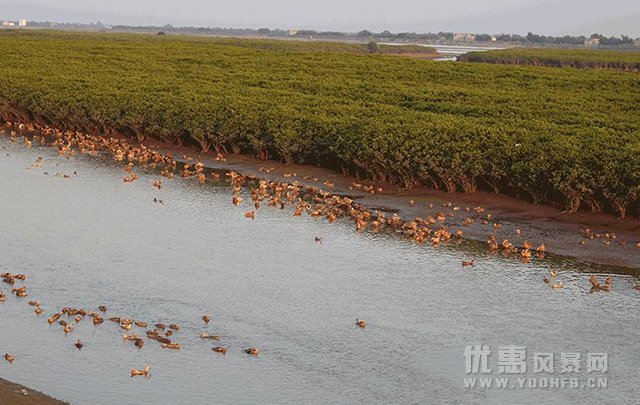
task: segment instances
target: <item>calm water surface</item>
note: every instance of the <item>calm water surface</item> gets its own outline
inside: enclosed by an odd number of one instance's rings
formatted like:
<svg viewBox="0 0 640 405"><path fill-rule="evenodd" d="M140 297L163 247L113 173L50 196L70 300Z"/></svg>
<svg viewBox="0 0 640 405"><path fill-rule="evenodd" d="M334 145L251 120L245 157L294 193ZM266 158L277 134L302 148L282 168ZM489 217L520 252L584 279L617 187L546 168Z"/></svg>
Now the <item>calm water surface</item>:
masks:
<svg viewBox="0 0 640 405"><path fill-rule="evenodd" d="M26 273L29 298L18 301L2 283L8 301L0 304L0 355L10 351L17 359L12 365L0 360L0 376L77 404L132 403L160 404L229 402L242 403L637 403L639 394L640 293L630 288L636 277L601 267L594 270L615 273L612 293L589 294L587 274L595 268L569 260L549 259L528 264L487 254L470 244L432 249L391 236L355 232L353 224L293 216L290 209L260 208L254 221L243 218L246 208L232 206L230 187L206 185L180 179L164 180L161 192L151 186L157 175L138 171L141 179L131 184L123 183L124 170L107 158L80 156L67 160L49 148L30 147L0 139L0 272ZM560 352L609 353L608 389L464 389L464 348L474 344L487 344L493 349L489 364L495 372L498 346L526 345L529 369L533 352L556 352L556 370ZM66 337L58 325L49 326L45 318L64 306L95 308L107 304L110 316L120 315L151 322L178 322L182 327L175 337L184 347L179 351L168 351L149 340L141 351L122 339L119 325L108 321L95 328L87 319ZM229 351L225 357L210 350L216 343L197 338L202 330L221 335ZM559 271L566 288L553 291L541 282L550 269ZM151 366L152 379L129 378L130 369ZM27 299L41 300L45 313L37 318ZM258 359L244 354L241 349L251 346L262 348ZM370 325L362 331L353 324L356 317L366 319ZM476 268L461 268L460 261L475 257ZM44 156L43 168L27 169L40 156ZM206 328L200 317L206 312L214 319ZM72 344L80 337L86 346L79 352ZM54 173L79 174L68 179L56 178ZM314 243L315 235L324 237L323 245ZM163 198L165 205L154 204L153 197Z"/></svg>

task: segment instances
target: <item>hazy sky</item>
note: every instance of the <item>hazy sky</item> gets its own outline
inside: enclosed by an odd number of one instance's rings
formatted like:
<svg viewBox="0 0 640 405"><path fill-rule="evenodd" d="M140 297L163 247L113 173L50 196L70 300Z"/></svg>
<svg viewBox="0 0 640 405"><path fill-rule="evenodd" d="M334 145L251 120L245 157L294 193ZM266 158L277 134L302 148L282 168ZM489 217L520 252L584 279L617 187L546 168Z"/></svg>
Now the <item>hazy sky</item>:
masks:
<svg viewBox="0 0 640 405"><path fill-rule="evenodd" d="M596 32L608 35L628 34L640 38L640 0L455 0L449 1L411 0L232 0L228 1L200 0L0 0L0 19L51 20L69 22L91 22L99 20L107 24L160 25L164 24L239 27L302 28L321 30L357 31L362 29L418 32L457 31L492 33L525 33L529 31L546 34L590 34Z"/></svg>

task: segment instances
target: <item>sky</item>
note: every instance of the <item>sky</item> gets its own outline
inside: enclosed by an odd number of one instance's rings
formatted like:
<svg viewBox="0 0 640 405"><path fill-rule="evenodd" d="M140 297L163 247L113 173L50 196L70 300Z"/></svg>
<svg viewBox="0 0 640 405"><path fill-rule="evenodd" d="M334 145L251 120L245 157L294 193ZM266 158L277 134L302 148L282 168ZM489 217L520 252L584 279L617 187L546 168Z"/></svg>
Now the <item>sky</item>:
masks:
<svg viewBox="0 0 640 405"><path fill-rule="evenodd" d="M0 0L0 20L8 19L15 20L23 18L30 20L86 23L100 21L106 24L149 25L186 25L220 27L230 27L332 30L353 32L365 29L377 32L387 30L394 32L431 32L446 31L496 34L501 33L534 33L550 35L586 35L594 33L640 37L640 0L449 0L313 0L231 0L227 1L205 0Z"/></svg>

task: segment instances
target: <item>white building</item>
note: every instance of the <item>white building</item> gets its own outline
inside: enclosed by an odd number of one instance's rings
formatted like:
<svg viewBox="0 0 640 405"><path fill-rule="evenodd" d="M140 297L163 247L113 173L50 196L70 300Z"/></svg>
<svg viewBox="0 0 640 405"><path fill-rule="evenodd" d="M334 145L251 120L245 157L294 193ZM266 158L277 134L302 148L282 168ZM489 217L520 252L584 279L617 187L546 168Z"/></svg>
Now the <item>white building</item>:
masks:
<svg viewBox="0 0 640 405"><path fill-rule="evenodd" d="M600 42L600 39L597 37L592 37L588 38L585 38L584 42L584 46L587 47L595 47L599 46Z"/></svg>
<svg viewBox="0 0 640 405"><path fill-rule="evenodd" d="M475 42L475 35L474 35L467 33L455 33L453 39L456 42L472 43Z"/></svg>
<svg viewBox="0 0 640 405"><path fill-rule="evenodd" d="M25 19L21 19L20 18L18 26L19 25L21 27L26 27L27 25L27 20Z"/></svg>

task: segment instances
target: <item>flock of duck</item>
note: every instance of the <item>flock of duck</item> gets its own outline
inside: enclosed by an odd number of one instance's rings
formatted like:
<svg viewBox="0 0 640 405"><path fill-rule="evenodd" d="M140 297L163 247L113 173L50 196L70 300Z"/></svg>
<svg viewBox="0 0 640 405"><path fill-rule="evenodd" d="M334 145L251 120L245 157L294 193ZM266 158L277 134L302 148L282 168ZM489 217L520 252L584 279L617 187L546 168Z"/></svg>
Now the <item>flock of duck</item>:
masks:
<svg viewBox="0 0 640 405"><path fill-rule="evenodd" d="M467 212L468 216L461 221L462 226L471 225L477 220L486 225L493 220L493 231L486 242L491 252L501 252L504 256L517 255L524 262L530 261L532 257L543 259L546 247L543 243L534 248L527 240L519 246L505 238L500 244L494 232L502 227L490 214L483 214L484 207L456 207L449 203L443 204L444 210L450 208L448 213L441 211L434 215L407 220L402 219L397 213L388 214L380 210L372 210L358 203L352 198L332 193L335 184L329 181L322 183L329 191L314 186L304 185L297 181L266 180L229 171L224 177L214 171L207 171L201 161L192 164L192 159L185 157L186 163L179 163L172 155L160 153L144 145L135 146L125 139L92 135L74 131L62 131L42 125L5 122L10 131L0 130L0 135L9 135L13 143L18 135L12 127L29 131L34 135L30 138L23 136L24 143L29 147L34 143L56 147L59 155L68 159L79 153L94 155L105 153L113 157L114 161L124 163L126 175L122 178L125 183L132 183L140 179L135 172L136 168L156 169L164 179L171 179L177 174L184 178L196 178L200 183L228 181L232 189L232 204L238 206L243 205L242 191L247 186L251 196L251 209L245 212L245 217L252 220L262 205L283 209L288 206L293 207L293 216L300 216L304 213L312 217L324 217L329 223L341 218L350 218L358 231L369 230L373 232L387 231L404 236L418 243L429 243L435 247L442 244L460 242L463 238L463 230L452 231L446 224L447 220L455 217L458 212ZM130 341L140 350L145 344L145 339L139 335L131 332L133 327L145 329L146 341L157 341L162 348L176 350L181 349L181 343L174 341L175 335L180 329L179 325L158 323L149 328L147 322L116 316L107 318L124 330L123 340ZM64 307L47 319L48 323L60 325L65 334L72 333L75 325L88 317L96 327L104 322L107 311L106 306L100 306L97 311ZM584 237L590 239L603 238L605 245L617 240L615 234L596 234L585 228ZM590 279L593 291L610 291L612 280L610 276L601 285L593 274ZM563 281L556 282L557 272L551 271L549 276L542 280L553 289L564 288ZM5 273L1 275L4 282L13 286L16 281L25 281L25 275ZM348 188L362 190L369 193L382 192L380 188L355 182ZM12 287L12 291L19 299L27 296L26 286ZM149 367L131 370L131 376L149 376ZM41 304L36 301L29 301L37 316L43 312ZM218 341L221 337L202 332L200 338ZM211 349L216 353L225 354L228 349L224 346L216 346ZM258 356L259 348L251 347L245 349L246 354ZM462 261L462 267L475 267L475 260ZM161 191L163 179L153 181L153 187ZM43 161L41 156L30 168L42 168ZM367 324L364 320L356 319L356 325L364 329ZM74 345L81 351L85 345L79 338ZM207 314L201 318L206 326L212 320ZM14 357L7 353L4 358L10 363L14 362ZM295 173L287 173L283 175L287 179L296 177ZM0 302L6 301L6 296L0 290ZM154 203L164 204L163 200L156 197ZM322 245L323 239L317 236L315 242ZM262 172L270 173L273 169L260 168ZM305 177L306 180L318 181L317 177ZM515 231L516 238L520 238L520 230ZM224 156L218 154L217 160L224 160ZM71 178L65 174L57 177ZM409 204L416 205L412 199Z"/></svg>
<svg viewBox="0 0 640 405"><path fill-rule="evenodd" d="M34 135L30 138L21 136L29 148L34 142L43 145L49 144L58 149L58 154L69 159L79 153L94 155L106 153L112 156L116 162L126 162L124 182L131 183L140 179L133 169L137 167L158 170L163 178L171 179L177 174L184 178L196 178L201 184L209 180L215 183L226 180L232 185L232 203L237 206L243 205L242 189L249 186L253 207L245 212L245 218L255 219L257 210L265 203L269 206L283 209L287 206L293 206L293 216L300 216L305 213L313 217L324 217L331 223L342 217L350 218L358 231L369 230L374 233L385 230L411 239L418 243L429 243L433 246L462 241L463 229L452 231L447 224L460 214L465 217L458 222L463 227L479 222L492 228L486 244L491 252L499 252L506 256L515 255L525 262L529 262L532 257L543 259L546 248L543 242L534 248L528 240L516 244L508 239L498 240L496 234L503 226L481 207L461 207L443 202L441 210L434 215L405 220L396 213L389 215L381 210L371 210L347 196L341 196L332 192L335 185L329 180L322 183L328 191L296 180L290 181L265 180L228 171L224 177L214 171L206 171L201 160L194 163L192 157L182 156L187 163L179 163L172 155L160 153L142 144L135 146L126 139L91 135L76 131L62 131L43 125L6 122L8 128L16 127L21 130L27 130ZM578 243L585 246L585 239L603 239L603 245L609 246L613 241L624 247L626 241L617 238L615 233L596 233L584 228L583 237ZM381 187L354 182L347 188L370 193L383 192ZM152 187L162 190L162 180L155 180ZM296 173L283 173L285 180L297 177ZM42 167L43 159L39 158L31 167ZM17 136L16 130L9 129L12 142ZM474 266L474 260L463 261L463 266ZM516 228L514 238L522 240L520 230ZM261 167L260 172L271 173L274 169ZM305 180L320 182L316 177L304 176ZM216 161L225 161L224 156L218 152ZM164 200L155 197L153 203L164 204ZM416 201L410 200L409 205L414 206ZM434 209L434 204L430 203L427 208ZM6 130L0 130L0 135L6 134ZM71 176L63 174L64 179ZM640 241L635 244L640 248Z"/></svg>
<svg viewBox="0 0 640 405"><path fill-rule="evenodd" d="M47 323L52 326L59 325L65 335L71 334L79 323L89 318L94 326L102 325L106 319L117 324L123 332L122 337L123 341L131 341L136 348L141 349L145 346L145 339L132 330L136 327L144 331L147 341L157 341L161 347L165 349L178 350L182 347L181 343L174 340L180 329L180 325L175 323L167 324L159 322L151 325L147 322L119 316L106 317L108 310L107 306L101 305L95 310L89 310L81 308L64 307L47 318ZM27 276L23 274L1 273L2 282L11 286L13 294L18 298L24 298L28 296L26 283ZM149 366L142 369L131 369L131 377L141 376L150 377ZM38 301L30 300L26 303L34 308L34 312L38 317L43 313L42 304ZM219 341L222 337L218 335L211 335L203 330L199 335L200 339ZM244 348L245 353L257 357L261 351L255 347ZM225 346L217 345L211 349L217 353L226 354L229 349ZM15 361L15 356L5 352L4 359L11 364ZM206 327L213 319L205 313L201 318ZM79 350L84 349L84 343L78 338L73 345ZM0 303L5 302L7 297L0 288ZM22 286L16 286L16 282L22 282Z"/></svg>

